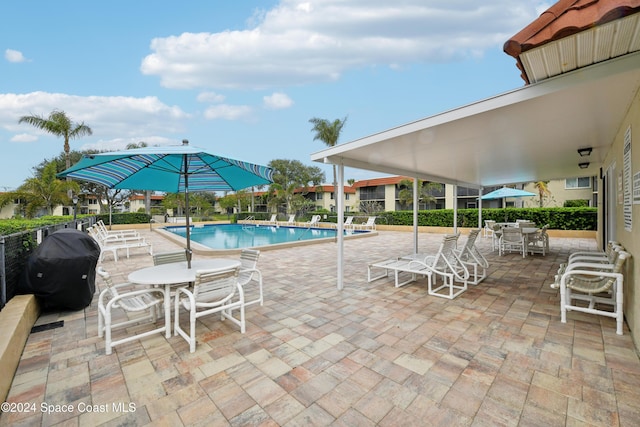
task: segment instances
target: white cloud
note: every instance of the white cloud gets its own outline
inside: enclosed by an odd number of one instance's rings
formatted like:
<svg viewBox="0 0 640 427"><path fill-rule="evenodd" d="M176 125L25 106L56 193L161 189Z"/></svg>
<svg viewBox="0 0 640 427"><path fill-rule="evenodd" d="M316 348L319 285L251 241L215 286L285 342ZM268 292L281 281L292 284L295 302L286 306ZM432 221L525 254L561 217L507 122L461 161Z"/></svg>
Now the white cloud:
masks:
<svg viewBox="0 0 640 427"><path fill-rule="evenodd" d="M250 115L252 111L251 107L244 105L231 105L224 104L212 106L206 109L204 113L204 117L211 120L219 119L230 120L236 120Z"/></svg>
<svg viewBox="0 0 640 427"><path fill-rule="evenodd" d="M543 3L538 0L529 0L515 3L511 0L487 0L482 2L441 0L436 1L406 0L391 2L387 0L281 0L277 6L265 13L255 14L252 28L214 33L187 33L151 40L152 53L142 60L141 70L144 74L160 76L162 86L173 88L259 88L335 80L350 69L379 65L399 67L403 64L450 61L480 55L488 48L500 48L507 39L537 17L536 7Z"/></svg>
<svg viewBox="0 0 640 427"><path fill-rule="evenodd" d="M276 92L269 96L264 96L263 98L264 106L265 108L274 110L279 109L285 109L291 107L294 103L292 99L284 93L280 93Z"/></svg>
<svg viewBox="0 0 640 427"><path fill-rule="evenodd" d="M125 150L129 144L134 144L143 141L149 146L156 146L175 145L177 140L173 139L165 138L154 136L138 136L140 137L122 138L116 138L108 140L101 140L97 142L84 144L79 148L80 151L87 150L108 151Z"/></svg>
<svg viewBox="0 0 640 427"><path fill-rule="evenodd" d="M62 110L75 122L83 122L92 128L95 137L107 140L114 138L123 138L131 142L143 141L148 135L176 134L184 131L183 122L191 116L178 107L164 104L156 97L151 96L140 98L121 96L77 96L58 93L32 92L25 94L0 94L0 128L18 134L13 137L23 139L27 136L19 136L19 132L25 132L29 135L44 135L44 132L25 124L18 124L19 117L30 115L40 115L46 117L54 110Z"/></svg>
<svg viewBox="0 0 640 427"><path fill-rule="evenodd" d="M197 96L197 100L198 102L219 103L223 102L226 98L225 96L214 92L202 92Z"/></svg>
<svg viewBox="0 0 640 427"><path fill-rule="evenodd" d="M5 59L10 62L14 63L18 63L25 62L28 60L23 56L22 52L16 50L10 49L6 49L5 52Z"/></svg>
<svg viewBox="0 0 640 427"><path fill-rule="evenodd" d="M11 143L12 142L25 143L33 142L37 140L38 138L34 135L23 133L21 134L17 134L10 138Z"/></svg>

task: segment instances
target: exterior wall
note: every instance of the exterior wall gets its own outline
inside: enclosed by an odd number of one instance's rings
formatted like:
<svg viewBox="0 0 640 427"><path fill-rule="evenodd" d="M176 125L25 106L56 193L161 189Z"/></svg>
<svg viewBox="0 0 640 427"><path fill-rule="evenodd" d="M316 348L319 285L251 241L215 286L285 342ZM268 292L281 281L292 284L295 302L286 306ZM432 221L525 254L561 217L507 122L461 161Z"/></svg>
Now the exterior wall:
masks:
<svg viewBox="0 0 640 427"><path fill-rule="evenodd" d="M336 200L332 196L336 197L334 193L330 191L322 192L322 200L316 200L315 204L318 209L323 209L334 212L337 204ZM359 204L355 193L345 193L344 207L346 211L356 211ZM315 196L316 193L309 193L310 195Z"/></svg>
<svg viewBox="0 0 640 427"><path fill-rule="evenodd" d="M385 199L384 204L385 202L384 211L391 211L395 210L396 202L396 184L391 184L389 185L385 185Z"/></svg>
<svg viewBox="0 0 640 427"><path fill-rule="evenodd" d="M15 208L18 206L12 203L9 203L1 208L0 211L0 219L9 219L13 217L14 216Z"/></svg>
<svg viewBox="0 0 640 427"><path fill-rule="evenodd" d="M632 256L632 260L628 263L624 281L624 311L626 320L637 348L640 344L640 290L638 281L640 281L640 204L631 205L632 231L625 230L623 204L619 203L620 199L617 189L615 194L609 195L615 198L615 223L616 238ZM614 162L616 166L616 180L621 179L624 167L623 156L623 148L625 132L631 127L632 146L631 150L632 160L632 175L640 172L640 122L640 90L636 96L616 136L612 149L608 152L603 165L605 172ZM599 240L603 240L604 219L602 215L602 209L599 209ZM603 207L602 190L598 197L599 205ZM614 185L618 189L618 182Z"/></svg>
<svg viewBox="0 0 640 427"><path fill-rule="evenodd" d="M551 194L548 198L543 199L543 207L562 207L565 201L581 199L589 200L591 205L593 198L593 181L594 177L591 177L591 184L589 188L566 188L566 180L559 180L549 181L548 188ZM539 207L539 196L535 197L523 198L524 203L524 207ZM532 192L537 194L537 190L534 185L534 183L529 183L524 186L524 190Z"/></svg>

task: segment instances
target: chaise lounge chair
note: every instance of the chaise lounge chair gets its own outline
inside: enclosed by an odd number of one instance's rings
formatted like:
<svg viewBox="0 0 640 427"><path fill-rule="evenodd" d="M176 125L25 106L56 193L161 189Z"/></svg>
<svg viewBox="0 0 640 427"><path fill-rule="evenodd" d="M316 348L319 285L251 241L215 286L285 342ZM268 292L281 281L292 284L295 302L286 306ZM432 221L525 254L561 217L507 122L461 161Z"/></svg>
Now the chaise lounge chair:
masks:
<svg viewBox="0 0 640 427"><path fill-rule="evenodd" d="M262 220L256 221L256 224L259 225L277 225L278 223L277 218L277 214L272 214L270 219L268 220Z"/></svg>
<svg viewBox="0 0 640 427"><path fill-rule="evenodd" d="M416 255L411 255L404 258L393 259L375 262L368 265L368 282L389 276L390 272L394 272L395 286L400 287L417 280L418 276L427 277L428 281L428 291L429 295L452 299L466 291L469 277L469 272L465 264L458 257L455 252L456 243L459 235L445 235L437 253L433 255L429 255L416 259ZM372 269L383 269L384 273L372 277ZM438 278L433 275L442 277L443 284L434 288ZM409 275L408 279L401 281L400 274ZM456 280L462 284L456 284Z"/></svg>
<svg viewBox="0 0 640 427"><path fill-rule="evenodd" d="M128 259L130 255L130 249L135 248L146 248L149 254L152 255L152 246L142 236L140 239L126 240L121 239L119 240L105 240L100 236L95 228L89 228L88 231L89 235L97 242L101 250L99 261L101 262L104 258L104 252L111 252L116 262L118 261L118 250L125 250Z"/></svg>
<svg viewBox="0 0 640 427"><path fill-rule="evenodd" d="M295 219L296 215L294 214L289 215L289 216L287 221L278 221L277 224L280 225L291 226L295 226L296 224Z"/></svg>
<svg viewBox="0 0 640 427"><path fill-rule="evenodd" d="M481 229L474 229L470 231L464 246L461 250L454 250L460 261L467 265L470 275L469 283L475 285L479 284L486 276L489 264L485 257L479 251L475 245L477 238L480 233Z"/></svg>
<svg viewBox="0 0 640 427"><path fill-rule="evenodd" d="M361 224L353 224L353 228L355 229L362 230L376 230L376 226L375 222L376 218L377 217L373 216L372 217L368 217L367 221L365 223Z"/></svg>

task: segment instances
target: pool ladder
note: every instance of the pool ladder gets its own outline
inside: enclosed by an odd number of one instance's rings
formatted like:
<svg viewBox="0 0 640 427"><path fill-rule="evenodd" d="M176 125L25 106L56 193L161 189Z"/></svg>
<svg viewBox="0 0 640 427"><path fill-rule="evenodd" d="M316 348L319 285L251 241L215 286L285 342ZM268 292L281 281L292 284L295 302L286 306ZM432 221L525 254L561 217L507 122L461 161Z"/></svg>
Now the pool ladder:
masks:
<svg viewBox="0 0 640 427"><path fill-rule="evenodd" d="M249 228L247 223L250 222L255 222L255 216L248 216L244 218L242 225L242 229L245 230Z"/></svg>

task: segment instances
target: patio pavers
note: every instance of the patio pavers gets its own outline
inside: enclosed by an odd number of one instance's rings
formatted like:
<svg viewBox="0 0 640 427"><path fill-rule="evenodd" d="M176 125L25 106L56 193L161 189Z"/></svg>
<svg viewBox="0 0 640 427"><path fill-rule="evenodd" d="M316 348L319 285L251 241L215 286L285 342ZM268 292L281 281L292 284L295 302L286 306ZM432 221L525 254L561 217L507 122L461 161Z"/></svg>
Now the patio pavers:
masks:
<svg viewBox="0 0 640 427"><path fill-rule="evenodd" d="M336 245L331 243L262 252L258 264L264 279L265 305L247 307L247 333L213 315L198 322L196 352L191 354L184 339L159 334L116 347L112 355L104 355L104 340L97 337L96 296L91 306L79 312L42 314L38 324L64 319L64 327L30 334L7 401L36 404L33 412L0 414L0 425L229 425L334 426L515 425L557 425L632 426L640 417L640 362L626 325L624 336L616 336L614 319L571 312L565 325L560 322L558 291L548 288L559 262L564 261L572 248L595 248L595 242L588 239L552 238L550 255L523 258L516 253L500 257L490 251L490 239L477 239L490 264L489 277L452 301L427 295L425 280L394 289L392 277L366 283L366 263L411 252L411 233L379 231L378 236L345 241L345 289L336 291ZM114 263L108 255L103 267L123 282L129 271L152 265L151 257L141 251ZM154 232L144 232L156 252L179 248ZM442 235L420 234L420 252L436 252ZM42 413L40 405L72 405L73 412Z"/></svg>

